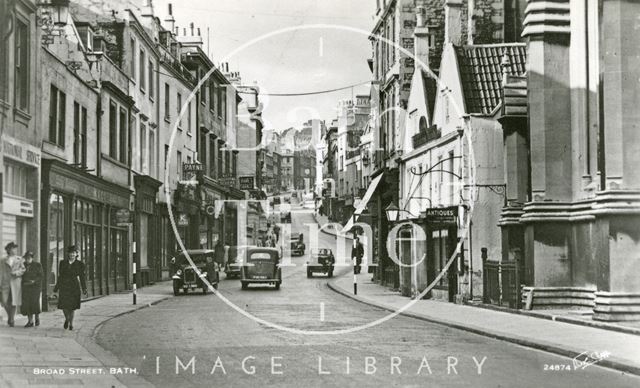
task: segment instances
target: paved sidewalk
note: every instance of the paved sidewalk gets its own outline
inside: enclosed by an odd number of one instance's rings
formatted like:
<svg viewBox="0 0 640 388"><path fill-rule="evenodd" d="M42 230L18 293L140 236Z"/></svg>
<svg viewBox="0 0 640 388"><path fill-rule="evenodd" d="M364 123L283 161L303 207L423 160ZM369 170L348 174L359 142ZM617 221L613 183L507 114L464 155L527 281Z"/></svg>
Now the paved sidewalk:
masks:
<svg viewBox="0 0 640 388"><path fill-rule="evenodd" d="M17 387L33 386L44 387L54 386L131 387L152 386L134 373L126 374L111 374L110 367L123 368L127 367L112 354L98 346L93 339L100 325L111 319L155 304L173 295L170 282L164 282L138 290L137 304L133 306L131 293L114 294L84 302L76 314L73 331L64 330L62 326L64 319L62 311L56 310L40 314L41 326L33 328L23 328L27 318L20 315L16 317L16 325L13 329L6 325L6 314L3 310L4 321L0 325L0 387Z"/></svg>
<svg viewBox="0 0 640 388"><path fill-rule="evenodd" d="M572 358L584 352L609 352L610 356L602 360L597 364L640 376L640 336L533 317L435 300L419 300L401 313L403 315L456 328L499 339L525 346L547 351ZM353 274L349 272L328 284L331 289L355 300L391 311L396 311L404 307L413 300L371 282L371 275L364 273L358 276L358 296L353 296Z"/></svg>

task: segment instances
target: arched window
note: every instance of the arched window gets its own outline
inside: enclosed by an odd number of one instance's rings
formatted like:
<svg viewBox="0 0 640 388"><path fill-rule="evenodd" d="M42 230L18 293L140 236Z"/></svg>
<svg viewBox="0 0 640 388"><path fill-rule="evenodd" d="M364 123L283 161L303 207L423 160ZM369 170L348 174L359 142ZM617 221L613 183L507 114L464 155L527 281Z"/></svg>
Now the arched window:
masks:
<svg viewBox="0 0 640 388"><path fill-rule="evenodd" d="M422 133L426 133L428 128L427 123L426 117L425 116L421 116L419 122L419 132Z"/></svg>

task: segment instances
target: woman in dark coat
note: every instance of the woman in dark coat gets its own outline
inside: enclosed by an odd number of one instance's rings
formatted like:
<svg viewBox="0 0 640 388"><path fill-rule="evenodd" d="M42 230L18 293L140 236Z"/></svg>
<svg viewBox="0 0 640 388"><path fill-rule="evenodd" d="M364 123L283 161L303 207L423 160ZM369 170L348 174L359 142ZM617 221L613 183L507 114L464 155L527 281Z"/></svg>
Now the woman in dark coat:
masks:
<svg viewBox="0 0 640 388"><path fill-rule="evenodd" d="M33 317L35 314L35 326L39 326L40 300L43 275L43 270L41 264L33 260L34 255L31 251L27 251L24 256L26 270L22 277L22 299L21 312L28 317L28 321L25 327L34 327Z"/></svg>
<svg viewBox="0 0 640 388"><path fill-rule="evenodd" d="M73 330L74 311L80 308L81 297L80 292L81 287L84 295L87 296L85 273L85 265L78 259L79 253L75 245L68 248L68 259L61 262L59 266L58 277L54 292L59 292L58 308L63 310L65 316L64 329Z"/></svg>

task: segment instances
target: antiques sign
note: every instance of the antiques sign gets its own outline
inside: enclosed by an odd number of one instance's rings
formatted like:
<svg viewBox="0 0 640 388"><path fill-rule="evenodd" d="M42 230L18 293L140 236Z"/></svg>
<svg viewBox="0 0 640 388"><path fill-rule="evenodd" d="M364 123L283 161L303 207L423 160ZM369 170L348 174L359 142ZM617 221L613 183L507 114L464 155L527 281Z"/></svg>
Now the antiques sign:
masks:
<svg viewBox="0 0 640 388"><path fill-rule="evenodd" d="M426 209L425 217L427 221L431 223L446 224L456 224L458 215L458 206L442 208L430 208Z"/></svg>

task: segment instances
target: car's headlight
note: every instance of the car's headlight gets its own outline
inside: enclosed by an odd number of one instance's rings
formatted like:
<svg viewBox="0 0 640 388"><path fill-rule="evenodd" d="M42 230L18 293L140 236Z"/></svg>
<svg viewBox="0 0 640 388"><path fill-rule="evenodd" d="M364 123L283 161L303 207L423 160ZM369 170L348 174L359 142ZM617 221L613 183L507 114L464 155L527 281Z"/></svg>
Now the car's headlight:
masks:
<svg viewBox="0 0 640 388"><path fill-rule="evenodd" d="M207 276L207 272L202 272L202 276L205 277Z"/></svg>
<svg viewBox="0 0 640 388"><path fill-rule="evenodd" d="M180 269L179 268L176 272L177 275L182 275L182 270Z"/></svg>

